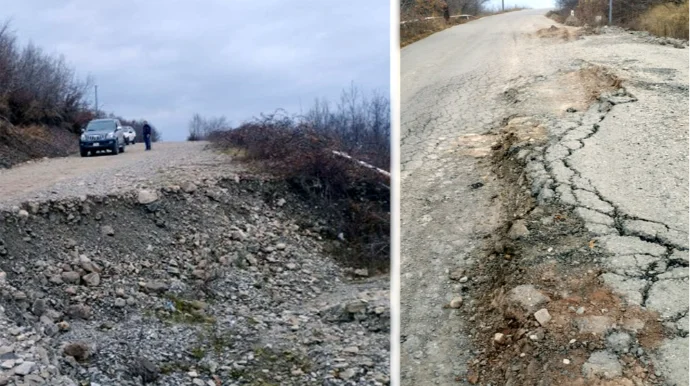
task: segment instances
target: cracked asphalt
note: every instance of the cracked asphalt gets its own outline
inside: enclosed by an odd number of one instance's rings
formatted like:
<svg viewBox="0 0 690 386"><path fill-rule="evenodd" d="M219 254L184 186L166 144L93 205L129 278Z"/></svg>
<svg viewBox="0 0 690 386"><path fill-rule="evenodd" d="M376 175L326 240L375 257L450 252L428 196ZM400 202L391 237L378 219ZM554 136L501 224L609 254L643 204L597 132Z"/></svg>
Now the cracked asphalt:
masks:
<svg viewBox="0 0 690 386"><path fill-rule="evenodd" d="M568 42L535 37L536 30L556 24L543 16L545 10L528 10L489 17L443 31L401 50L402 265L401 270L401 376L403 385L428 384L451 385L464 375L473 350L468 341L475 323L458 318L456 309L441 308L463 289L447 277L449 271L479 263L476 257L482 240L500 225L501 211L495 202L496 192L484 156L491 145L490 131L500 126L504 119L515 116L534 116L547 126L548 146L525 168L539 202L555 202L571 207L610 256L602 265L608 270L600 277L630 304L640 305L658 313L672 332L654 355L656 367L669 385L688 385L688 50L650 44L617 30ZM587 109L587 87L567 77L586 66L601 66L622 80L622 89L608 94L603 101ZM474 307L473 293L463 293L463 307ZM479 181L485 185L478 190L470 186Z"/></svg>

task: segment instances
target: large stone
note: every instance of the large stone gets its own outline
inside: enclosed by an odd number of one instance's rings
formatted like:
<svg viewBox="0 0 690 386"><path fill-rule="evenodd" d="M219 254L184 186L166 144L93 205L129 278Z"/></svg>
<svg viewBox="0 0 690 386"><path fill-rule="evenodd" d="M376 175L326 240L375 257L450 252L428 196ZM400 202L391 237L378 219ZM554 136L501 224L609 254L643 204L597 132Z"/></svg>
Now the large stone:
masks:
<svg viewBox="0 0 690 386"><path fill-rule="evenodd" d="M534 313L535 318L540 325L542 326L546 326L551 319L552 318L547 309L540 309L540 310Z"/></svg>
<svg viewBox="0 0 690 386"><path fill-rule="evenodd" d="M37 299L33 304L31 310L34 315L40 317L46 311L48 306L46 300L44 299Z"/></svg>
<svg viewBox="0 0 690 386"><path fill-rule="evenodd" d="M75 284L79 282L80 278L80 276L78 272L73 271L69 271L67 272L63 272L61 275L62 280L66 283L68 283Z"/></svg>
<svg viewBox="0 0 690 386"><path fill-rule="evenodd" d="M85 255L80 255L79 260L80 266L85 270L88 272L94 272L99 273L102 271L100 267L93 262Z"/></svg>
<svg viewBox="0 0 690 386"><path fill-rule="evenodd" d="M184 181L180 186L182 190L186 193L193 193L197 190L197 186L193 183L188 181Z"/></svg>
<svg viewBox="0 0 690 386"><path fill-rule="evenodd" d="M451 309L452 308L460 308L462 305L463 301L462 297L458 296L456 296L451 300L449 305Z"/></svg>
<svg viewBox="0 0 690 386"><path fill-rule="evenodd" d="M508 233L508 237L512 239L518 239L523 238L529 235L529 230L527 229L526 222L523 218L518 220L514 221Z"/></svg>
<svg viewBox="0 0 690 386"><path fill-rule="evenodd" d="M82 277L83 281L89 286L98 286L100 283L100 277L98 273L94 272L92 272Z"/></svg>
<svg viewBox="0 0 690 386"><path fill-rule="evenodd" d="M101 233L104 235L110 236L114 236L115 232L113 227L109 225L105 225L101 227Z"/></svg>
<svg viewBox="0 0 690 386"><path fill-rule="evenodd" d="M603 377L609 379L620 377L622 374L622 368L615 354L606 351L597 351L592 353L586 363L582 367L583 375L589 378Z"/></svg>
<svg viewBox="0 0 690 386"><path fill-rule="evenodd" d="M92 314L92 310L89 306L82 304L77 304L68 307L66 311L67 315L74 319L83 319L85 320L91 318Z"/></svg>
<svg viewBox="0 0 690 386"><path fill-rule="evenodd" d="M16 374L24 376L30 374L36 366L35 362L34 362L27 361L14 368L15 375Z"/></svg>
<svg viewBox="0 0 690 386"><path fill-rule="evenodd" d="M167 291L169 287L168 285L162 282L158 282L154 281L155 282L149 282L145 284L145 289L151 292L153 292L162 293Z"/></svg>
<svg viewBox="0 0 690 386"><path fill-rule="evenodd" d="M682 333L686 335L687 335L689 331L690 321L689 316L687 315L677 321L676 324L677 329Z"/></svg>
<svg viewBox="0 0 690 386"><path fill-rule="evenodd" d="M70 356L74 357L77 361L85 361L89 359L91 355L92 351L88 344L81 342L74 342L66 345L63 350L64 354Z"/></svg>
<svg viewBox="0 0 690 386"><path fill-rule="evenodd" d="M138 200L139 204L145 205L150 204L158 200L158 195L156 191L147 189L143 189L139 191L138 196Z"/></svg>

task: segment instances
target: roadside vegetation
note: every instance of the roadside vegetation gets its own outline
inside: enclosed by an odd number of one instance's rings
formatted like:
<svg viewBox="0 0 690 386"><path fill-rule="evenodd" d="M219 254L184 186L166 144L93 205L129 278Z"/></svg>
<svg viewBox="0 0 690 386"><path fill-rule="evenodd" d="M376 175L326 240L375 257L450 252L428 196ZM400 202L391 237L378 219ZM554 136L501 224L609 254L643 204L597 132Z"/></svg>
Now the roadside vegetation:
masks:
<svg viewBox="0 0 690 386"><path fill-rule="evenodd" d="M689 3L687 0L682 4L671 3L661 4L653 7L641 15L637 21L637 28L651 33L657 36L673 37L687 40L689 37Z"/></svg>
<svg viewBox="0 0 690 386"><path fill-rule="evenodd" d="M116 117L99 111L97 115L90 103L93 80L87 77L81 80L63 55L46 54L43 49L32 43L21 46L8 20L0 25L0 167L7 167L36 158L66 156L78 151L78 137L82 128L93 118ZM125 123L139 129L138 134L141 139L141 122L121 119ZM153 136L155 141L160 139L160 134L157 130Z"/></svg>
<svg viewBox="0 0 690 386"><path fill-rule="evenodd" d="M488 6L489 0L401 0L400 5L401 14L400 37L401 48L405 46L448 28L485 16L525 9L524 7L492 8ZM448 21L444 17L444 12L447 6L448 12ZM469 17L460 17L460 15L469 15Z"/></svg>
<svg viewBox="0 0 690 386"><path fill-rule="evenodd" d="M331 237L343 247L334 251L346 264L382 271L389 269L390 219L390 105L388 97L376 92L368 97L353 85L342 93L340 101L334 106L324 100L318 100L305 115L291 115L281 110L254 119L231 129L224 117L204 118L197 114L190 120L188 140L207 139L220 148L248 162L258 169L284 181L291 190L298 193L318 211L337 224L342 233Z"/></svg>
<svg viewBox="0 0 690 386"><path fill-rule="evenodd" d="M646 31L656 36L688 40L689 36L688 28L689 18L688 0L678 0L674 1L662 0L628 0L624 1L616 0L613 4L612 21L614 25L635 30ZM557 0L558 11L550 12L548 16L560 22L566 22L571 10L575 10L576 20L576 25L587 25L594 26L608 23L608 0ZM597 23L597 16L601 21Z"/></svg>

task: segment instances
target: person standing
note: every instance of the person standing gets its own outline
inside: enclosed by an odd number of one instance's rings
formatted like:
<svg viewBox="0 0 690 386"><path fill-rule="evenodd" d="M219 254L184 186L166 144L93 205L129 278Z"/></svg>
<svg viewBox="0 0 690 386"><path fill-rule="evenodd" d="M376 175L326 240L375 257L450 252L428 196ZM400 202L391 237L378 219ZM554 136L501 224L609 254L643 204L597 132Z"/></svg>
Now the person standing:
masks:
<svg viewBox="0 0 690 386"><path fill-rule="evenodd" d="M143 128L142 128L144 140L145 141L146 151L152 150L151 149L151 139L152 131L151 127L145 119L144 121Z"/></svg>

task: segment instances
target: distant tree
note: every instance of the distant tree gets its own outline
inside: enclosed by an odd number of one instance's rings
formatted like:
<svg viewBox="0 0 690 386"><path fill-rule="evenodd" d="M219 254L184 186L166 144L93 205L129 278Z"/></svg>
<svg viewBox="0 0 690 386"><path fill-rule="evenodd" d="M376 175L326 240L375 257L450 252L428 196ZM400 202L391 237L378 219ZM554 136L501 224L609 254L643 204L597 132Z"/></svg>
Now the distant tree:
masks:
<svg viewBox="0 0 690 386"><path fill-rule="evenodd" d="M202 117L200 114L196 113L190 121L188 127L189 133L187 139L189 141L195 141L206 140L210 134L214 132L226 130L230 128L230 125L225 116L213 117L207 119Z"/></svg>

